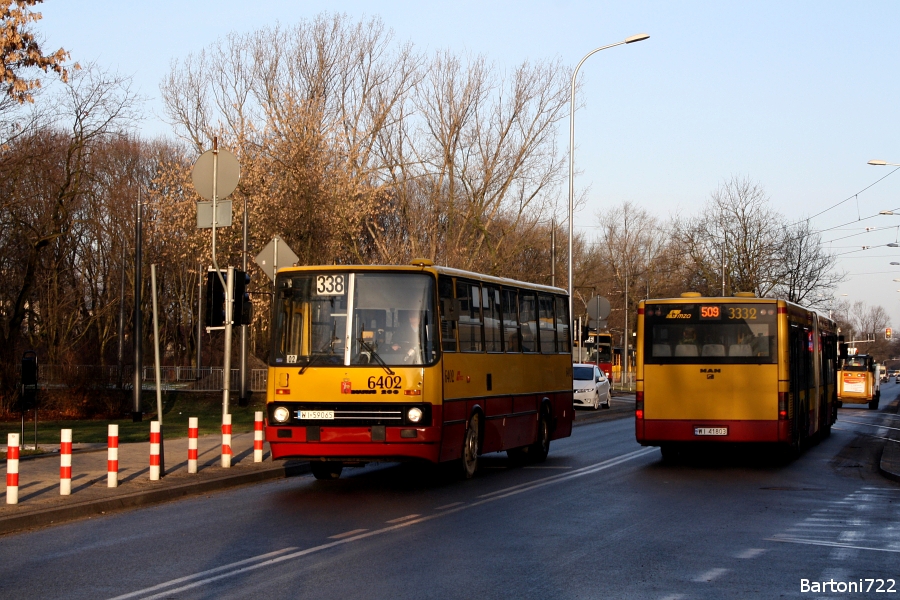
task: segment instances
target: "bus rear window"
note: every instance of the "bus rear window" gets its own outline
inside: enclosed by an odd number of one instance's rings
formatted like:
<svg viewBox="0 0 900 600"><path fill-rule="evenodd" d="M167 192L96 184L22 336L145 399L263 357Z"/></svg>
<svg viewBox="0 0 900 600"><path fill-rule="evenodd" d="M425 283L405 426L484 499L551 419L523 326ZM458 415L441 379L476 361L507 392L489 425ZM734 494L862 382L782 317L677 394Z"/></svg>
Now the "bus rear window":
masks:
<svg viewBox="0 0 900 600"><path fill-rule="evenodd" d="M694 305L666 305L650 306L645 312L644 362L648 364L748 364L777 363L777 325L775 305L698 304Z"/></svg>

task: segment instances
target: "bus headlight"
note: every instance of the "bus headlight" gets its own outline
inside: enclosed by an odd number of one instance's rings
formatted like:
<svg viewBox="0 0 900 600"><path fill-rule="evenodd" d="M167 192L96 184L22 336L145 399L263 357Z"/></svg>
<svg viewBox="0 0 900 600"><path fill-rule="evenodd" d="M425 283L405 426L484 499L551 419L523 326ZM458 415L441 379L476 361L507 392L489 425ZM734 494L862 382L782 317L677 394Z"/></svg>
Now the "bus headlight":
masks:
<svg viewBox="0 0 900 600"><path fill-rule="evenodd" d="M279 423L283 423L287 422L290 418L290 411L286 407L280 406L273 411L273 419Z"/></svg>
<svg viewBox="0 0 900 600"><path fill-rule="evenodd" d="M408 420L412 423L419 423L423 417L423 413L421 409L416 407L414 407L408 410L407 416Z"/></svg>

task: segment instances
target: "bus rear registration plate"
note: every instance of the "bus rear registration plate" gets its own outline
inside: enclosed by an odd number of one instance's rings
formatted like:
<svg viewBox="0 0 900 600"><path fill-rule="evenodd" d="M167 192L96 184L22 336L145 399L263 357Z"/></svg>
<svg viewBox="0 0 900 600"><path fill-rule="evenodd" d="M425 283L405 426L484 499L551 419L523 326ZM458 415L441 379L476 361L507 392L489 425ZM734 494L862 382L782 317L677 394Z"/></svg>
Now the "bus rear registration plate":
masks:
<svg viewBox="0 0 900 600"><path fill-rule="evenodd" d="M334 420L334 411L328 411L320 410L318 411L300 411L300 419L302 420L306 419L311 420Z"/></svg>
<svg viewBox="0 0 900 600"><path fill-rule="evenodd" d="M728 436L728 431L726 427L694 427L694 436Z"/></svg>

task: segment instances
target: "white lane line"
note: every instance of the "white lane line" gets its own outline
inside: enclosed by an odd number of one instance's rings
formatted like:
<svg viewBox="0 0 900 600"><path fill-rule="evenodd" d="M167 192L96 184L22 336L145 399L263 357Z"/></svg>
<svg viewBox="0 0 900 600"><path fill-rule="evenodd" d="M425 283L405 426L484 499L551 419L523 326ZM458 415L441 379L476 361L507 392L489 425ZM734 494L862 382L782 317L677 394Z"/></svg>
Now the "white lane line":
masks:
<svg viewBox="0 0 900 600"><path fill-rule="evenodd" d="M704 583L713 581L717 579L726 573L730 569L722 568L714 568L700 575L692 580L695 582L700 582Z"/></svg>
<svg viewBox="0 0 900 600"><path fill-rule="evenodd" d="M656 451L655 447L642 449L581 469L577 472L551 476L535 482L528 488L522 484L494 492L495 496L468 504L464 504L437 514L419 517L376 530L362 533L288 554L284 554L298 549L288 548L272 553L240 561L195 574L176 579L114 598L109 600L122 600L190 581L193 582L155 595L147 596L142 600L155 600L163 598L217 581L315 553L345 544L384 534L451 514L554 483L607 469Z"/></svg>
<svg viewBox="0 0 900 600"><path fill-rule="evenodd" d="M753 548L749 548L737 554L735 558L746 559L752 559L757 557L761 555L767 551L765 549Z"/></svg>
<svg viewBox="0 0 900 600"><path fill-rule="evenodd" d="M443 510L455 507L464 504L463 502L456 502L444 505L435 508L434 510Z"/></svg>
<svg viewBox="0 0 900 600"><path fill-rule="evenodd" d="M329 537L328 539L341 539L355 535L361 533L368 531L368 529L356 529L350 531L335 535Z"/></svg>
<svg viewBox="0 0 900 600"><path fill-rule="evenodd" d="M862 550L866 550L896 553L900 553L900 548L896 549L859 546L834 542L823 540L814 540L798 538L782 537L773 537L769 538L764 538L768 541L821 546L839 548L846 548Z"/></svg>
<svg viewBox="0 0 900 600"><path fill-rule="evenodd" d="M583 474L587 474L613 466L621 463L656 451L656 448L643 448L624 455L572 471L572 472L551 476L539 481L542 482L551 483L558 480L571 478ZM512 491L521 488L529 488L536 482L527 482L478 496L481 499L502 495L501 497L505 497Z"/></svg>
<svg viewBox="0 0 900 600"><path fill-rule="evenodd" d="M684 594L672 594L674 595L668 595L659 600L681 600L685 597Z"/></svg>
<svg viewBox="0 0 900 600"><path fill-rule="evenodd" d="M855 433L859 435L864 435L868 437L890 441L896 443L900 443L900 440L896 440L889 438L872 434L868 434L854 430L850 429L846 429L838 427L832 427L834 430L851 432Z"/></svg>
<svg viewBox="0 0 900 600"><path fill-rule="evenodd" d="M154 586L112 598L109 600L123 600L134 597L184 582L211 575L259 561L264 561L298 549L295 547L289 547L280 550L246 559L198 573L168 581Z"/></svg>
<svg viewBox="0 0 900 600"><path fill-rule="evenodd" d="M573 466L528 466L524 469L560 469L564 470L573 469Z"/></svg>
<svg viewBox="0 0 900 600"><path fill-rule="evenodd" d="M386 521L386 523L393 524L400 523L414 519L420 516L418 513L409 515L390 520Z"/></svg>
<svg viewBox="0 0 900 600"><path fill-rule="evenodd" d="M900 428L895 427L891 427L883 425L879 425L872 423L868 423L843 419L839 422L844 423L859 424L861 425L880 428L888 429L898 431L900 431Z"/></svg>

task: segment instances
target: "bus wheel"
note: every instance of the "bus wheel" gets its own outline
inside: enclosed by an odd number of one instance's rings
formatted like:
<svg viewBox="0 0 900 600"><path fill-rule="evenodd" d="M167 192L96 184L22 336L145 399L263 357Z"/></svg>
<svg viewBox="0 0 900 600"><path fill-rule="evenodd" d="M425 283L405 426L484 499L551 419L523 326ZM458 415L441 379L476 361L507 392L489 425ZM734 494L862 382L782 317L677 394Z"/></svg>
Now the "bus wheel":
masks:
<svg viewBox="0 0 900 600"><path fill-rule="evenodd" d="M880 390L873 398L871 402L867 405L870 410L878 410L880 399Z"/></svg>
<svg viewBox="0 0 900 600"><path fill-rule="evenodd" d="M546 458L549 452L550 438L550 418L545 408L541 411L541 415L538 426L538 438L535 443L530 446L528 450L529 459L533 462L543 462Z"/></svg>
<svg viewBox="0 0 900 600"><path fill-rule="evenodd" d="M663 462L669 464L674 464L677 460L679 455L677 447L670 444L664 444L660 446L661 453Z"/></svg>
<svg viewBox="0 0 900 600"><path fill-rule="evenodd" d="M330 480L337 479L340 477L343 467L343 463L339 462L311 462L310 465L311 470L315 478L319 480Z"/></svg>
<svg viewBox="0 0 900 600"><path fill-rule="evenodd" d="M462 465L462 476L466 479L471 479L475 474L477 470L480 438L480 417L479 413L474 413L470 418L466 430L461 461Z"/></svg>

